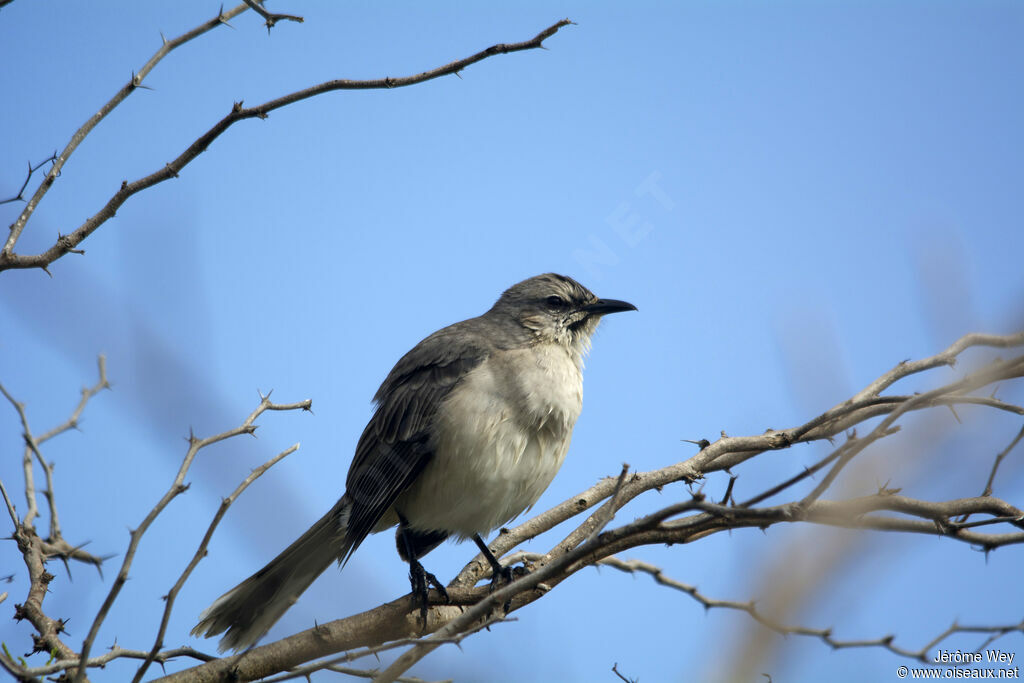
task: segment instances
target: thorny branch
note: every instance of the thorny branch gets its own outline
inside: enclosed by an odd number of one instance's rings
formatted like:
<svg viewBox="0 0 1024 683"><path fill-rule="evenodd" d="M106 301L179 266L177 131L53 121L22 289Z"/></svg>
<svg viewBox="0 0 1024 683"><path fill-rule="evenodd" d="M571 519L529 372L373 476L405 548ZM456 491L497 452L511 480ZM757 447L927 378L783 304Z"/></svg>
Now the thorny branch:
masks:
<svg viewBox="0 0 1024 683"><path fill-rule="evenodd" d="M272 404L269 395L262 396L259 406L237 427L213 436L201 439L190 433L189 438L189 447L171 486L138 527L130 531L130 541L121 567L108 594L96 616L82 645L79 659L81 664L75 677L76 683L84 679L88 657L99 629L127 579L129 570L142 537L152 523L174 498L186 491L185 477L199 451L213 444L244 434L254 435L257 426L254 421L267 410L284 411L299 409L309 411L311 407L311 399L291 404ZM293 452L296 448L290 448L285 454ZM243 481L242 490L249 484ZM274 459L267 467L278 460Z"/></svg>
<svg viewBox="0 0 1024 683"><path fill-rule="evenodd" d="M23 194L35 172L40 168L47 163L54 163L57 159L57 154L55 151L51 156L34 166L29 161L26 176L16 195L0 201L0 205L24 200Z"/></svg>
<svg viewBox="0 0 1024 683"><path fill-rule="evenodd" d="M2 483L0 488L13 524L12 538L17 544L27 568L30 581L29 593L24 603L15 605L15 620L27 619L36 631L32 652L49 652L52 656L63 659L71 659L76 655L59 637L64 631L65 620L51 618L43 611L43 603L50 583L55 577L45 569L46 562L53 558L61 558L70 575L69 560L77 560L100 568L104 558L94 556L67 542L61 534L53 485L53 466L45 460L40 449L42 444L76 426L89 400L98 393L110 386L106 376L105 358L101 355L98 360L98 380L92 387L82 388L80 401L67 420L37 437L32 434L25 405L16 400L1 383L0 391L17 412L23 430L22 435L25 445L23 460L27 509L25 516L19 520L15 507ZM45 473L47 485L45 492L50 516L49 535L44 539L35 531L34 520L39 514L34 477L34 464L36 460ZM0 656L0 666L18 677L22 667L4 652Z"/></svg>
<svg viewBox="0 0 1024 683"><path fill-rule="evenodd" d="M275 26L278 21L285 20L300 23L304 22L303 17L294 15L270 13L262 7L262 0L244 0L244 3L265 19L265 24L269 34L271 29Z"/></svg>
<svg viewBox="0 0 1024 683"><path fill-rule="evenodd" d="M172 49L223 23L248 8L250 4L244 3L171 41L167 41L148 63L96 114L77 131L11 228L7 242L0 251L0 271L11 269L40 268L47 272L50 264L67 253L75 251L80 243L106 221L110 219L127 199L137 193L179 175L180 171L213 143L221 134L238 121L253 118L266 119L271 112L294 103L329 92L344 90L391 89L414 85L447 75L456 74L475 63L496 55L541 48L544 41L563 27L572 23L567 19L557 22L525 42L495 44L470 56L411 76L365 80L336 79L297 91L252 107L244 107L242 102L235 102L230 112L196 140L176 158L149 175L131 182L124 181L119 189L99 211L70 233L60 237L47 251L33 255L17 255L13 250L29 218L58 175L67 158L99 121L138 87L149 70Z"/></svg>
<svg viewBox="0 0 1024 683"><path fill-rule="evenodd" d="M587 535L584 543L556 559L503 587L494 591L445 625L433 634L417 643L374 679L374 683L393 683L403 672L443 643L444 639L451 638L487 616L493 611L523 592L534 589L546 591L551 589L544 581L555 576L575 561L592 551L601 532L613 518L616 510L621 507L620 495L628 473L628 465L624 464L609 500L587 519L582 526L587 529Z"/></svg>
<svg viewBox="0 0 1024 683"><path fill-rule="evenodd" d="M44 667L27 668L0 654L1 665L23 679L65 671L83 678L87 668L125 657L143 660L134 680L141 680L149 665L176 656L190 656L206 663L165 677L171 681L217 681L229 671L240 680L338 667L364 655L404 645L410 648L383 672L361 671L381 681L397 680L412 664L443 643L455 642L502 617L495 613L506 604L511 613L540 598L586 566L604 565L648 573L660 582L683 591L706 606L738 609L774 631L814 636L835 647L878 646L902 656L919 658L952 634L979 631L994 637L1023 630L1021 625L969 626L955 624L919 651L896 646L893 637L853 640L834 639L831 630L785 625L758 611L753 603L717 601L639 561L622 561L615 555L640 545L686 543L726 530L803 522L812 524L948 537L986 550L1024 542L1024 511L990 493L995 470L1022 438L1020 434L998 455L983 496L934 502L912 499L884 486L869 495L838 500L825 500L828 487L843 475L838 463L848 463L873 442L897 433L901 416L927 408L971 404L1020 415L1020 408L989 397L982 401L974 392L1024 375L1024 355L991 361L935 389L915 395L892 397L864 391L799 427L747 437L722 437L685 461L649 472L622 472L497 537L490 547L501 558L521 543L593 508L597 508L546 553L515 553L505 561L523 561L530 572L493 592L481 582L491 571L481 555L473 559L448 586L451 604L441 604L440 596L433 592L426 627L421 630L417 610L407 596L363 613L329 623L231 657L219 659L191 650L161 650L174 598L198 562L227 507L252 480L293 449L282 452L253 472L223 503L195 553L170 593L156 641L148 651L117 649L92 659L88 651L123 582L142 533L171 499L184 491L184 475L200 448L254 430L254 421L264 410L309 408L308 402L279 406L262 397L260 405L239 427L204 440L191 436L184 462L169 490L133 534L124 563L78 654L60 643L61 621L47 619L39 606L32 622L56 660ZM786 448L796 443L833 438L874 417L883 417L864 438L848 431L846 440L818 463L737 505L728 494L717 504L698 491L649 515L608 529L617 510L641 494L678 482L695 482L710 473L735 466L764 451ZM974 346L1009 348L1024 345L1024 333L1009 336L969 335L930 359L899 365L871 384L880 391L907 376L955 362L957 355ZM8 395L23 421L30 464L44 462L37 452L41 442L75 425L87 398L107 385L102 364L100 382L83 393L83 401L66 423L33 439L22 406ZM801 499L765 507L758 506L828 467L830 474ZM51 578L41 566L46 557L39 554L38 571L31 574L34 587L40 587L39 602ZM17 525L17 513L3 489L12 520Z"/></svg>
<svg viewBox="0 0 1024 683"><path fill-rule="evenodd" d="M650 544L691 542L711 533L743 527L763 528L774 524L799 522L949 537L987 550L1024 541L1021 510L994 497L960 499L935 503L898 496L886 488L873 495L842 501L821 500L823 491L812 499L759 509L752 506L802 481L807 475L792 478L745 503L748 507L709 503L701 494L636 521L602 533L588 542L594 525L591 517L533 563L535 573L587 543L592 544L582 556L564 565L556 574L532 585L521 579L506 587L497 600L509 600L512 612L539 598L580 569L629 548ZM1010 348L1024 345L1024 333L1006 336L968 334L945 351L922 361L899 364L857 395L799 427L747 437L723 437L688 460L658 470L632 474L621 484L610 478L498 537L490 546L497 556L614 496L614 510L649 490L659 490L676 481L693 482L709 473L738 465L764 451L786 448L794 444L833 438L873 417L959 404L990 405L967 392L1024 375L1024 356L991 363L925 395L900 397L902 401L877 394L898 380L937 367L953 365L958 355L972 346ZM414 619L404 598L365 613L326 624L271 645L255 648L231 668L245 681L293 665L281 652L300 652L317 642L324 653L366 645L360 636L373 625L376 642L392 637L405 637ZM490 570L479 555L447 586L454 605L476 605L482 600L494 606L486 587L475 586ZM969 512L988 515L996 523L1010 524L1012 531L986 534L952 523L952 517ZM845 456L848 460L862 451L866 441L853 434L815 469L821 469ZM220 661L171 676L169 680L215 680L218 672L226 671ZM432 607L426 631L435 631L463 614L447 604ZM874 430L873 441L897 432L897 424ZM1019 407L1010 406L1010 412L1019 414Z"/></svg>
<svg viewBox="0 0 1024 683"><path fill-rule="evenodd" d="M946 639L957 633L983 633L991 635L985 646L994 639L1012 632L1024 633L1024 621L1016 624L985 626L967 626L954 622L948 628L917 650L908 649L894 644L895 635L888 635L873 639L847 640L834 638L832 628L817 629L783 624L760 611L754 601L742 602L710 598L701 593L697 587L666 576L660 567L638 560L623 560L612 555L599 561L596 566L608 566L627 573L645 573L659 584L679 591L691 597L707 610L714 608L730 609L745 612L758 623L782 635L800 635L818 638L833 649L873 647L881 647L897 655L928 662L927 654Z"/></svg>
<svg viewBox="0 0 1024 683"><path fill-rule="evenodd" d="M137 671L132 683L140 681L151 663L158 660L175 599L194 569L206 554L208 545L217 527L231 505L249 485L279 461L298 450L300 444L296 443L273 457L251 472L228 497L223 500L190 562L165 597L165 608L157 636L148 656ZM272 409L282 409L276 406ZM309 409L307 404L304 408Z"/></svg>
<svg viewBox="0 0 1024 683"><path fill-rule="evenodd" d="M53 465L45 460L40 445L59 435L76 427L90 398L110 386L107 378L105 357L100 356L98 362L99 377L95 385L82 389L80 401L66 420L37 437L33 435L25 406L0 383L0 392L11 404L20 418L25 444L25 492L29 507L25 517L20 519L4 484L0 480L0 489L14 528L13 538L16 542L27 566L30 584L28 596L24 603L15 606L15 619L28 619L36 631L32 652L48 652L52 660L42 667L30 667L21 660L16 661L6 650L0 652L0 666L20 680L36 680L40 677L63 671L69 679L84 680L88 668L101 667L116 659L142 659L137 681L152 661L163 663L175 658L186 656L202 661L211 661L214 657L187 647L162 650L162 640L175 597L194 568L205 554L210 538L229 507L245 488L277 462L298 449L298 443L281 452L256 469L224 500L194 556L169 593L156 645L149 652L122 648L116 644L101 656L89 658L89 651L97 631L125 580L140 539L148 527L172 499L187 489L183 479L199 450L224 440L243 434L253 434L257 427L255 420L265 411L310 410L310 400L287 404L275 404L266 396L260 396L260 404L237 428L203 439L190 435L188 451L170 489L131 534L130 544L120 571L83 644L81 653L74 652L60 637L64 632L65 620L51 618L44 612L42 603L54 578L45 568L46 562L59 557L68 567L68 560L77 560L100 567L105 558L93 556L63 540L57 520L56 497L53 493ZM50 535L43 540L36 532L32 521L40 514L36 498L33 471L36 463L46 472L47 488L45 492L50 518Z"/></svg>
<svg viewBox="0 0 1024 683"><path fill-rule="evenodd" d="M222 9L216 17L171 40L163 39L162 45L137 73L133 73L128 82L74 133L65 147L57 157L40 185L10 228L10 233L4 245L0 250L0 269L27 267L39 267L45 270L50 263L66 253L74 251L85 235L76 239L71 236L59 236L55 245L45 253L51 257L23 257L14 253L14 248L26 225L39 203L50 189L69 158L85 138L103 119L140 86L147 75L165 56L178 47L221 25L247 9L247 5L243 3L225 13Z"/></svg>

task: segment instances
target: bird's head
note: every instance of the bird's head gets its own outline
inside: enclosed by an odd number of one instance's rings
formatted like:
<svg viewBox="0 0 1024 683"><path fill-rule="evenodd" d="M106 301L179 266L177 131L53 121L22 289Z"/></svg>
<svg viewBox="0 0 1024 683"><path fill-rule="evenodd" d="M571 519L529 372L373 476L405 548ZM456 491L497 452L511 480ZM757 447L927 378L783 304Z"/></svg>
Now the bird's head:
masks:
<svg viewBox="0 0 1024 683"><path fill-rule="evenodd" d="M601 317L607 314L638 309L633 305L624 301L598 298L589 290L571 278L553 273L547 273L520 282L505 291L492 309L492 313L498 313L511 318L525 329L536 342L557 343L565 347L575 356L583 356L589 347L590 338L596 328Z"/></svg>

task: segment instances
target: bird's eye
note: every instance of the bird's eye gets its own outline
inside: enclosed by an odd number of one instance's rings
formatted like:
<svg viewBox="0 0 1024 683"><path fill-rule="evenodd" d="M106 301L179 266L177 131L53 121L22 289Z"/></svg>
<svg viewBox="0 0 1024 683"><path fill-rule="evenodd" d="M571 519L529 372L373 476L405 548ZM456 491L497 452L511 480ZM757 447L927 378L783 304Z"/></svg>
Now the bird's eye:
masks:
<svg viewBox="0 0 1024 683"><path fill-rule="evenodd" d="M549 307L557 309L563 309L567 304L565 300L559 296L553 295L546 298L546 302Z"/></svg>

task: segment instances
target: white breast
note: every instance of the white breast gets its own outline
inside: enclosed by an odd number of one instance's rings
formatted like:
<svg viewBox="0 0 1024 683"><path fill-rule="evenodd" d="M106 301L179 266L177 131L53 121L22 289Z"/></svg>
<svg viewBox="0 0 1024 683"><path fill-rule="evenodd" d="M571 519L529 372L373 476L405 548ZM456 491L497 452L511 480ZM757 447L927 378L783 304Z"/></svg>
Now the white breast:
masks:
<svg viewBox="0 0 1024 683"><path fill-rule="evenodd" d="M582 375L579 367L562 347L551 344L504 352L475 368L458 384L439 409L435 435L435 456L412 486L394 504L415 528L443 530L464 538L477 533L485 534L509 521L533 505L553 479L564 460L582 403Z"/></svg>

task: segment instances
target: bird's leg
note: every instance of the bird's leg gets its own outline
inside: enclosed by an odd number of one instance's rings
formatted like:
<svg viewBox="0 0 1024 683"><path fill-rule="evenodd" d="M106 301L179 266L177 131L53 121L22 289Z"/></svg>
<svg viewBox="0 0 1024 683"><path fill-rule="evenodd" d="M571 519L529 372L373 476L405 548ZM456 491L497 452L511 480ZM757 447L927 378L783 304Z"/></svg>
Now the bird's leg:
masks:
<svg viewBox="0 0 1024 683"><path fill-rule="evenodd" d="M503 566L492 553L486 544L478 534L474 534L473 539L476 544L491 566L494 581L502 580L506 583L510 583L514 578L512 569L508 567Z"/></svg>
<svg viewBox="0 0 1024 683"><path fill-rule="evenodd" d="M430 534L422 535L418 538L415 532L408 527L408 522L403 516L399 515L400 523L397 536L399 554L409 563L409 575L411 587L411 598L414 605L418 602L424 628L426 628L429 603L428 591L430 587L437 588L446 603L451 601L444 585L431 573L425 570L417 558L443 541L447 534Z"/></svg>
<svg viewBox="0 0 1024 683"><path fill-rule="evenodd" d="M433 574L425 570L418 560L410 558L409 562L410 570L409 574L412 592L412 599L414 603L419 603L422 622L425 629L427 622L427 613L429 605L428 589L433 586L440 592L446 602L451 602L444 585Z"/></svg>
<svg viewBox="0 0 1024 683"><path fill-rule="evenodd" d="M474 534L473 539L476 544L491 566L493 574L491 585L492 592L498 582L507 584L511 583L516 577L516 572L512 567L503 566L493 554L486 544L478 534ZM503 604L503 611L507 614L511 607L511 598ZM524 569L518 568L524 573Z"/></svg>

